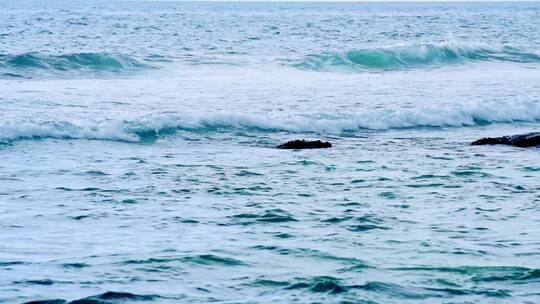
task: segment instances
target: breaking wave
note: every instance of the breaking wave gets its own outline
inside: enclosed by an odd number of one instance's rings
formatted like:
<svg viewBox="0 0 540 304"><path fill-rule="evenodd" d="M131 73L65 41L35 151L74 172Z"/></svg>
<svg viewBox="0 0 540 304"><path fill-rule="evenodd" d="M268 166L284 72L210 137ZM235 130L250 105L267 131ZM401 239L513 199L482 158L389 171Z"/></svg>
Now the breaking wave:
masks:
<svg viewBox="0 0 540 304"><path fill-rule="evenodd" d="M342 70L364 70L379 71L409 69L413 68L436 67L452 64L457 64L474 61L496 61L525 63L540 62L540 54L538 53L524 51L518 48L507 46L495 47L482 44L463 44L444 42L445 43L433 44L401 45L390 47L370 48L353 50L342 53L330 53L312 54L293 64L296 67L307 70L323 71Z"/></svg>
<svg viewBox="0 0 540 304"><path fill-rule="evenodd" d="M0 54L0 75L5 78L30 78L40 73L63 75L64 74L69 75L85 73L99 74L106 73L115 73L133 71L151 68L153 67L125 54L113 53L78 53L55 55L33 52L15 55Z"/></svg>
<svg viewBox="0 0 540 304"><path fill-rule="evenodd" d="M222 113L200 115L188 114L158 114L132 119L72 122L68 121L0 121L0 143L8 143L23 139L36 139L45 138L107 140L130 142L151 142L161 135L172 134L179 130L194 132L233 132L237 131L333 134L351 133L368 130L380 130L410 128L473 126L500 123L540 122L540 102L520 102L522 103L463 104L450 107L434 107L367 110L353 115L272 117L261 115Z"/></svg>

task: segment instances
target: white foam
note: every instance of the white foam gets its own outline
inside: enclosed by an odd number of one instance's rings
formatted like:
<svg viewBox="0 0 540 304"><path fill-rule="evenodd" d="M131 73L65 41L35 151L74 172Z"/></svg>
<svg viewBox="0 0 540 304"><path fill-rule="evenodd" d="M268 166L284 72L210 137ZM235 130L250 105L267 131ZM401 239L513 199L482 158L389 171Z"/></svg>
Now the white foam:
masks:
<svg viewBox="0 0 540 304"><path fill-rule="evenodd" d="M211 113L204 115L182 114L155 114L137 118L124 120L80 121L75 122L63 121L8 121L0 123L0 141L8 142L20 139L48 138L105 140L137 142L144 133L152 132L156 134L168 129L180 129L196 132L225 132L239 130L258 132L279 131L297 133L337 134L345 132L355 132L365 130L382 130L402 128L433 127L451 127L474 126L480 124L499 123L536 122L540 121L540 102L500 103L482 103L460 104L450 106L385 109L373 109L346 115L338 113L330 116L315 115L303 116L270 116L259 114Z"/></svg>
<svg viewBox="0 0 540 304"><path fill-rule="evenodd" d="M117 122L107 122L97 123L83 122L75 123L63 121L50 121L42 122L25 120L27 121L7 121L0 123L0 142L8 142L20 139L47 138L68 139L83 139L106 140L136 142L140 139L134 134L127 133L123 130L123 126Z"/></svg>

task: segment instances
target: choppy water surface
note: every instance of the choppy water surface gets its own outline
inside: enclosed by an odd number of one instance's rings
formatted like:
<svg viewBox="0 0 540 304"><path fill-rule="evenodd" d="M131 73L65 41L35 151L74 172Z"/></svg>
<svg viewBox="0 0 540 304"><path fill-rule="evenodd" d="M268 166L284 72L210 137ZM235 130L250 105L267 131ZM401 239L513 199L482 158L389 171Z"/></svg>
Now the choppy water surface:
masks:
<svg viewBox="0 0 540 304"><path fill-rule="evenodd" d="M539 150L497 146L468 146L475 138L540 131L540 3L332 3L28 2L1 1L0 18L0 304L55 300L47 303L204 303L540 303L540 178ZM331 150L285 151L272 148L281 142L298 138L326 139L335 145Z"/></svg>

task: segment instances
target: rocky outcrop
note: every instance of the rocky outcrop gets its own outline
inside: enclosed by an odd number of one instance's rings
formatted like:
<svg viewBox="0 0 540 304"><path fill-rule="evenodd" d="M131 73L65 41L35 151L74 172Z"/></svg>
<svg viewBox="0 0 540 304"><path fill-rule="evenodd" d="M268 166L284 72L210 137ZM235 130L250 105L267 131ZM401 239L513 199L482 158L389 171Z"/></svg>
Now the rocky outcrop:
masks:
<svg viewBox="0 0 540 304"><path fill-rule="evenodd" d="M332 144L328 142L324 142L320 140L313 141L299 140L293 140L277 146L278 149L313 149L328 148L332 147Z"/></svg>
<svg viewBox="0 0 540 304"><path fill-rule="evenodd" d="M489 138L483 138L475 141L470 144L475 145L509 145L519 147L529 147L540 146L540 132L533 133L524 134L508 136Z"/></svg>

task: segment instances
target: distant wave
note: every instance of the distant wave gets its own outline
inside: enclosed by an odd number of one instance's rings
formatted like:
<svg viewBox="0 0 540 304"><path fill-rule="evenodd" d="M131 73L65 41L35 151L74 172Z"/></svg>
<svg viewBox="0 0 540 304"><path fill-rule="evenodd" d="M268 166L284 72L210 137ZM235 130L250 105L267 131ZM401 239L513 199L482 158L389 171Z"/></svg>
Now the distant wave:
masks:
<svg viewBox="0 0 540 304"><path fill-rule="evenodd" d="M14 55L0 54L0 75L4 77L30 77L38 73L66 74L70 75L76 73L114 73L138 70L152 68L150 65L146 64L135 58L125 54L113 53L76 53L55 55L32 52Z"/></svg>
<svg viewBox="0 0 540 304"><path fill-rule="evenodd" d="M446 43L432 44L402 45L390 47L359 49L341 53L333 53L311 54L292 65L302 69L320 71L327 71L344 69L355 70L366 70L379 71L442 66L452 64L456 64L474 61L501 61L525 63L530 62L540 62L540 54L521 50L510 46L495 47L481 44L464 44L445 42Z"/></svg>
<svg viewBox="0 0 540 304"><path fill-rule="evenodd" d="M315 116L272 117L261 115L222 113L200 115L182 114L152 115L134 119L75 122L65 121L0 121L0 143L8 143L23 139L55 138L60 139L83 139L134 142L152 141L162 135L171 134L179 130L194 132L233 132L237 131L306 133L327 134L339 134L370 130L381 130L407 128L448 127L475 126L496 123L540 122L540 102L522 102L518 103L464 104L446 107L431 107L369 110L351 115Z"/></svg>

